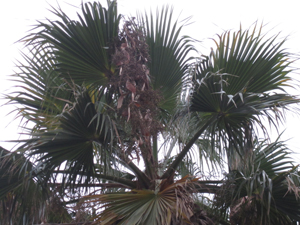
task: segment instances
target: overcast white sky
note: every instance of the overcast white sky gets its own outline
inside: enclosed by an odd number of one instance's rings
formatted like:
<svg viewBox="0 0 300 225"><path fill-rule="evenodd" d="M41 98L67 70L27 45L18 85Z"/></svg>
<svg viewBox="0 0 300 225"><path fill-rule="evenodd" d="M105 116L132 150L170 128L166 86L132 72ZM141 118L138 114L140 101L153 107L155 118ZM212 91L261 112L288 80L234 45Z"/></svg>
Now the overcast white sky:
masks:
<svg viewBox="0 0 300 225"><path fill-rule="evenodd" d="M155 10L165 4L173 5L176 13L181 13L180 18L183 19L191 15L194 23L185 28L184 33L203 42L199 46L199 51L205 53L214 45L210 38L216 37L215 34L220 34L225 30L237 30L241 23L244 28L247 28L256 21L263 22L267 25L264 31L274 35L281 31L281 37L289 36L285 46L290 52L297 54L300 52L300 25L299 0L274 1L268 0L254 0L250 1L236 0L187 0L183 1L175 0L151 0L147 1L141 0L118 0L119 12L125 15L135 15L136 11L141 11L151 8ZM15 44L16 41L25 36L31 25L34 25L36 20L41 20L46 17L50 19L55 17L49 11L50 5L55 7L59 4L66 13L71 16L75 16L76 8L69 5L70 4L79 7L82 1L78 0L13 0L15 1L1 1L0 17L0 94L11 92L13 83L8 81L8 75L12 74L16 60L21 59L20 54L22 44ZM13 121L13 116L7 116L5 115L14 109L3 105L0 109L0 146L10 149L12 145L4 142L6 140L17 139L19 130L17 131L18 121ZM289 145L293 151L300 153L300 133L298 129L300 128L300 117L288 114L286 126L282 126L282 130L286 129L283 138L291 138ZM300 89L293 90L293 94L300 94ZM99 1L105 5L107 0ZM0 99L0 106L5 102ZM300 67L300 63L296 63L295 66ZM298 74L292 75L297 78ZM272 135L276 136L275 130Z"/></svg>

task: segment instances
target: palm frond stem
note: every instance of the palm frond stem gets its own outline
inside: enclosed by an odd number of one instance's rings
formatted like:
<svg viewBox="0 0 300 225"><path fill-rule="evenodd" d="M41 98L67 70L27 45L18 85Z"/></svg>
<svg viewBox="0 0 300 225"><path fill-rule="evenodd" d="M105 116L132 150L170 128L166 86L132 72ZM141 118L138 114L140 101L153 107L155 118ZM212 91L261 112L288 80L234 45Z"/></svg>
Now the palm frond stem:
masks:
<svg viewBox="0 0 300 225"><path fill-rule="evenodd" d="M207 120L207 121L201 128L191 139L185 146L182 151L178 154L176 158L169 167L166 172L162 175L161 179L165 179L170 177L174 173L176 169L179 165L180 163L189 151L194 143L196 142L199 137L206 129L209 125L217 119L217 116L214 116Z"/></svg>
<svg viewBox="0 0 300 225"><path fill-rule="evenodd" d="M124 185L128 187L135 188L136 186L136 182L123 178L118 177L109 175L99 174L94 174L94 177L97 178L104 179L110 181L111 181ZM71 172L67 171L57 170L59 171L55 171L52 173L67 174ZM82 175L85 175L85 173L82 173Z"/></svg>
<svg viewBox="0 0 300 225"><path fill-rule="evenodd" d="M92 187L90 188L94 187L107 188L123 188L125 189L130 187L128 185L124 185L119 183L94 183L92 184L76 184L73 186L77 188L84 187ZM57 183L53 184L54 183L48 183L49 186L61 187L65 184L61 183Z"/></svg>
<svg viewBox="0 0 300 225"><path fill-rule="evenodd" d="M131 160L127 159L127 164L130 169L134 172L140 182L141 180L144 187L145 188L149 188L150 184L150 180L149 179L144 172L141 171Z"/></svg>

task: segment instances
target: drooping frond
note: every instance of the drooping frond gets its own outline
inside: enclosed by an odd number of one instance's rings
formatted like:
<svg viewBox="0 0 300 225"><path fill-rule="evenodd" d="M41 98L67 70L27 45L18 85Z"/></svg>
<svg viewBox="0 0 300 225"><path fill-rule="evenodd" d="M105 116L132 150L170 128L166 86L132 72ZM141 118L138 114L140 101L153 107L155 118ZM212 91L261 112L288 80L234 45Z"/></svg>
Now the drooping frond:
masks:
<svg viewBox="0 0 300 225"><path fill-rule="evenodd" d="M292 161L288 156L289 152L283 142L278 140L270 144L262 143L258 143L251 158L244 158L238 169L233 171L228 174L228 179L223 189L219 194L217 199L221 200L222 204L226 205L225 208L230 206L231 212L231 220L233 223L242 224L291 224L292 221L299 221L300 217L300 213L299 184L300 180L297 166L292 165Z"/></svg>
<svg viewBox="0 0 300 225"><path fill-rule="evenodd" d="M6 97L9 99L9 104L18 104L17 115L18 116L23 118L26 126L28 121L34 124L34 130L41 132L47 129L55 128L56 116L62 112L65 108L70 108L75 100L73 84L67 84L64 80L60 79L59 74L55 69L55 61L50 59L51 55L50 54L35 52L35 59L32 60L27 54L22 56L26 60L26 64L22 64L18 65L19 71L18 73L14 75L14 80L17 84L18 90L11 93Z"/></svg>
<svg viewBox="0 0 300 225"><path fill-rule="evenodd" d="M45 187L43 174L40 172L39 168L33 166L23 155L10 152L0 147L0 214L1 220L0 224L10 224L13 220L14 224L23 224L36 223L40 222L40 218L45 215L46 200L48 196L48 191Z"/></svg>

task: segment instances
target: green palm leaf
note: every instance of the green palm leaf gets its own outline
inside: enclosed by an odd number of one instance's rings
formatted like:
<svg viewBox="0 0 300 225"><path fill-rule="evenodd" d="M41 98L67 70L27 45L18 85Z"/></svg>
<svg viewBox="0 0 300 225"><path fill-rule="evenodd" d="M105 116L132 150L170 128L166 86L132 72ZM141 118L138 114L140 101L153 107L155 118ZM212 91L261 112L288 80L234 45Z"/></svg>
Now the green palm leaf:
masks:
<svg viewBox="0 0 300 225"><path fill-rule="evenodd" d="M180 36L180 33L184 25L179 25L178 21L173 22L173 9L165 6L161 11L156 13L156 18L151 13L149 17L146 13L141 22L144 27L144 31L146 36L146 41L149 47L149 52L151 59L149 66L152 82L153 89L159 91L162 95L163 99L159 106L163 109L172 112L175 107L177 102L186 78L187 68L188 70L187 64L190 60L186 58L190 51L194 49L192 45L192 39L187 36Z"/></svg>
<svg viewBox="0 0 300 225"><path fill-rule="evenodd" d="M229 175L235 174L234 186L230 181L227 185L231 185L231 191L226 185L221 198L232 194L233 200L229 201L231 205L231 221L238 223L245 223L244 220L254 224L260 221L260 224L291 224L292 221L299 221L300 215L299 183L300 181L299 176L288 155L289 152L283 142L277 140L272 144L258 143L251 159L241 160L240 167L236 170L231 172ZM253 214L250 216L250 211Z"/></svg>
<svg viewBox="0 0 300 225"><path fill-rule="evenodd" d="M193 78L193 91L191 95L191 111L200 112L202 118L213 115L217 116L217 120L211 124L209 132L214 136L218 136L237 149L237 145L242 145L243 139L247 139L246 132L252 129L254 125L259 125L264 129L261 120L261 116L265 117L276 126L277 122L284 118L279 110L287 109L290 104L300 102L297 98L281 91L290 79L288 75L290 71L289 69L288 54L281 49L284 41L276 44L276 37L264 41L260 33L260 29L257 35L255 27L251 34L249 30L243 31L241 30L236 33L227 32L220 36L218 41L216 41L217 47L210 55L202 60L196 68Z"/></svg>
<svg viewBox="0 0 300 225"><path fill-rule="evenodd" d="M178 222L181 224L185 222L188 224L190 219L193 215L192 206L193 208L193 202L189 194L189 192L195 189L197 179L191 179L187 176L169 185L166 180L163 181L158 185L156 190L133 190L130 192L106 194L102 195L88 196L87 199L96 199L91 201L100 203L104 209L96 220L102 224L164 224L166 225L172 223ZM209 224L210 220L204 216L199 224Z"/></svg>
<svg viewBox="0 0 300 225"><path fill-rule="evenodd" d="M82 15L78 14L79 21L72 20L61 10L57 10L53 8L53 13L59 17L62 21L48 21L49 24L40 22L36 29L42 29L42 31L28 35L25 39L28 45L34 45L37 50L43 49L54 54L56 63L57 70L63 78L81 85L84 82L89 85L101 85L106 84L109 77L113 75L114 69L111 64L111 57L114 46L109 45L118 37L118 30L120 17L117 13L116 2L110 2L107 10L99 3L87 3L82 6Z"/></svg>
<svg viewBox="0 0 300 225"><path fill-rule="evenodd" d="M113 132L112 123L109 117L96 111L95 106L91 101L91 99L88 93L84 92L81 96L78 97L77 102L73 108L63 113L59 118L58 129L50 130L43 133L34 133L32 138L28 140L24 140L24 144L18 151L30 151L30 156L38 155L38 161L43 162L45 168L51 171L66 161L65 170L69 172L68 177L69 181L73 183L77 182L77 175L81 177L80 180L86 178L86 182L88 182L95 172L95 168L94 159L95 151L99 150L102 162L109 160L111 153L111 146L113 138Z"/></svg>
<svg viewBox="0 0 300 225"><path fill-rule="evenodd" d="M18 111L18 115L35 124L34 129L41 131L54 126L56 121L55 117L59 114L66 108L70 108L72 104L75 100L72 88L65 82L59 78L59 74L54 70L55 62L48 58L52 56L45 54L36 52L36 57L40 59L38 61L32 60L28 55L23 55L23 57L26 61L26 65L21 63L18 67L21 71L14 75L15 80L19 85L17 86L20 90L11 93L7 97L9 100L9 104L19 104Z"/></svg>
<svg viewBox="0 0 300 225"><path fill-rule="evenodd" d="M27 224L37 222L39 222L39 218L45 214L46 200L48 197L48 191L45 187L43 175L38 167L34 167L23 155L10 152L0 147L0 210L1 224L8 224L13 221L16 224Z"/></svg>

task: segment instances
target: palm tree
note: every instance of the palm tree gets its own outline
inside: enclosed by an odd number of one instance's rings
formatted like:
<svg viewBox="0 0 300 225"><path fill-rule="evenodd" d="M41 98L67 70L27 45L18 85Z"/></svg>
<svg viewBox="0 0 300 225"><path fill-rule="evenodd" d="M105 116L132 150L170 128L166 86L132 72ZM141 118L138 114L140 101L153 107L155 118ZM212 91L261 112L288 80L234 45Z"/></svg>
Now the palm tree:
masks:
<svg viewBox="0 0 300 225"><path fill-rule="evenodd" d="M39 23L34 31L23 39L32 52L23 56L27 63L18 65L20 70L15 76L22 89L8 95L10 103L18 105L18 116L35 125L28 129L29 139L18 140L19 148L11 153L3 149L0 171L5 182L0 191L0 200L7 205L12 198L14 202L7 220L14 224L20 223L53 222L69 222L72 218L67 209L78 214L72 217L85 222L93 220L103 224L228 224L228 209L231 208L231 222L244 223L240 218L251 209L254 215L251 220L263 224L287 224L300 219L298 194L299 180L297 170L286 158L287 152L280 141L267 144L257 141L256 125L266 134L261 118L265 118L276 126L276 121L283 119L283 111L299 100L282 89L290 82L288 53L281 49L284 41L277 44L276 37L264 41L261 31L254 28L253 32L240 30L232 35L228 31L216 40L216 49L209 55L196 60L188 57L193 50L195 42L189 36L179 36L183 25L173 18L173 10L167 6L154 16L141 14L138 18L123 18L118 14L116 1L108 1L108 7L104 8L100 3L84 3L77 21L71 19L60 9L53 9L59 20ZM200 166L192 153L201 159L200 164L207 160L214 169L226 162L228 166L228 174L223 180L201 179L195 173ZM209 206L200 201L202 193L213 193L217 197ZM60 218L49 217L49 202L61 207L55 213L64 212ZM38 213L28 214L38 208L37 204L43 204L43 210ZM34 198L30 198L29 189L40 194ZM160 147L160 143L169 149L164 156ZM228 185L232 185L237 194L228 193ZM78 213L80 207L87 207L85 213ZM289 211L288 201L293 201L293 209ZM12 176L3 171L10 167ZM2 207L2 215L6 213L7 207ZM27 204L21 204L25 195Z"/></svg>

